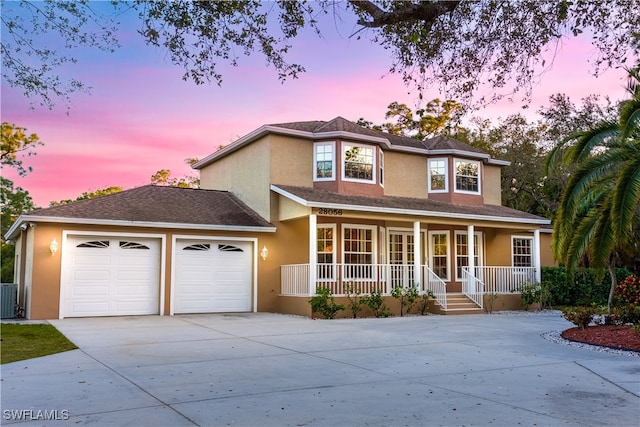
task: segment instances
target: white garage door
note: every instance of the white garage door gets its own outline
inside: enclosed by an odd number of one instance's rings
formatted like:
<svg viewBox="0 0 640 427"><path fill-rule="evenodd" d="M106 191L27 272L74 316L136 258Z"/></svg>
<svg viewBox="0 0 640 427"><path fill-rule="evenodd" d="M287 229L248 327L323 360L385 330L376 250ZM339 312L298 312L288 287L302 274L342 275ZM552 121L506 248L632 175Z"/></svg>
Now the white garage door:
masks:
<svg viewBox="0 0 640 427"><path fill-rule="evenodd" d="M134 237L76 236L68 236L65 246L65 271L62 279L64 291L63 313L65 317L159 314L160 241L156 239L146 239Z"/></svg>
<svg viewBox="0 0 640 427"><path fill-rule="evenodd" d="M252 242L178 240L176 246L174 304L174 313L250 312L252 308Z"/></svg>

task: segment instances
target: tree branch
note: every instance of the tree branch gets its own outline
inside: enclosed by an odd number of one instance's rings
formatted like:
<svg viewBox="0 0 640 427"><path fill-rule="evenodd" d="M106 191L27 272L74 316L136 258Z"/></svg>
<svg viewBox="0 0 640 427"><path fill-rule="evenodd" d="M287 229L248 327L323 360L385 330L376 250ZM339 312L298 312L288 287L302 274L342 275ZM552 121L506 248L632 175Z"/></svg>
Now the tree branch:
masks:
<svg viewBox="0 0 640 427"><path fill-rule="evenodd" d="M388 12L381 9L375 4L370 1L348 0L352 7L358 11L364 12L371 16L371 20L358 19L358 24L364 27L375 28L411 21L423 21L429 24L433 24L439 16L453 12L461 1L449 1L421 2L416 4L408 2L400 2L394 4L402 4L397 9Z"/></svg>

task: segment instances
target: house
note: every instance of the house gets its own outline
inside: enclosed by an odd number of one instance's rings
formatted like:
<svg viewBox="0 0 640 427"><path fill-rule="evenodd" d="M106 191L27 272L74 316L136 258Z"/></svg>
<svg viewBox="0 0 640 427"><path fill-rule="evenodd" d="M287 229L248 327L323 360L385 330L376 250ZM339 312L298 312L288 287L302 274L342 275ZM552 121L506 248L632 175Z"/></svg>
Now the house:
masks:
<svg viewBox="0 0 640 427"><path fill-rule="evenodd" d="M94 199L34 211L21 216L6 234L16 245L16 282L19 286L18 301L31 319L118 315L264 311L311 315L308 301L318 285L329 287L336 296L344 295L348 283L367 293L375 291L388 295L393 287L413 285L433 293L441 313L482 309L487 295L498 294L503 309L519 306L519 296L511 291L540 280L540 266L551 265L549 219L501 206L500 173L507 163L445 135L423 141L367 129L339 117L331 120L264 125L193 165L200 173L202 190L146 186Z"/></svg>

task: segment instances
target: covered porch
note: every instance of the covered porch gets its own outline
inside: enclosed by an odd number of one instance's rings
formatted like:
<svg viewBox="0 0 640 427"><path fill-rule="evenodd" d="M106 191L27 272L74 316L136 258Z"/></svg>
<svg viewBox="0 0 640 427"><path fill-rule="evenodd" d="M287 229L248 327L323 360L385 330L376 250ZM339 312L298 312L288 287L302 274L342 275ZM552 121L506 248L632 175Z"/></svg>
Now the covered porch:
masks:
<svg viewBox="0 0 640 427"><path fill-rule="evenodd" d="M372 265L336 264L297 264L281 266L281 296L313 296L317 287L325 287L330 289L334 296L340 297L356 291L362 295L378 291L384 296L390 296L394 287L399 286L403 287L416 286L420 294L431 292L441 311L456 309L447 301L458 293L447 291L447 284L427 265L418 266L403 264L380 264ZM523 287L538 282L539 269L531 267L478 266L473 268L463 267L463 275L462 294L480 309L484 308L484 295L509 295L520 292Z"/></svg>

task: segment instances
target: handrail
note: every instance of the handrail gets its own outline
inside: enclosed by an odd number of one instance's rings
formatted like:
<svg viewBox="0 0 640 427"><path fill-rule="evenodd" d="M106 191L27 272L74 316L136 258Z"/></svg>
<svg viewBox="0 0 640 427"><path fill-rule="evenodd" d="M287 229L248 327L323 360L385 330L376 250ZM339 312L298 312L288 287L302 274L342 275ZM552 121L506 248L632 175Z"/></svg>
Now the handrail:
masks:
<svg viewBox="0 0 640 427"><path fill-rule="evenodd" d="M469 267L462 267L462 288L463 294L473 301L479 308L483 308L483 298L485 286L484 282L469 271Z"/></svg>
<svg viewBox="0 0 640 427"><path fill-rule="evenodd" d="M433 295L434 299L439 303L441 307L445 310L447 309L446 284L437 274L431 270L428 266L424 265L423 268L423 275L425 279L424 284L424 291L430 291Z"/></svg>

